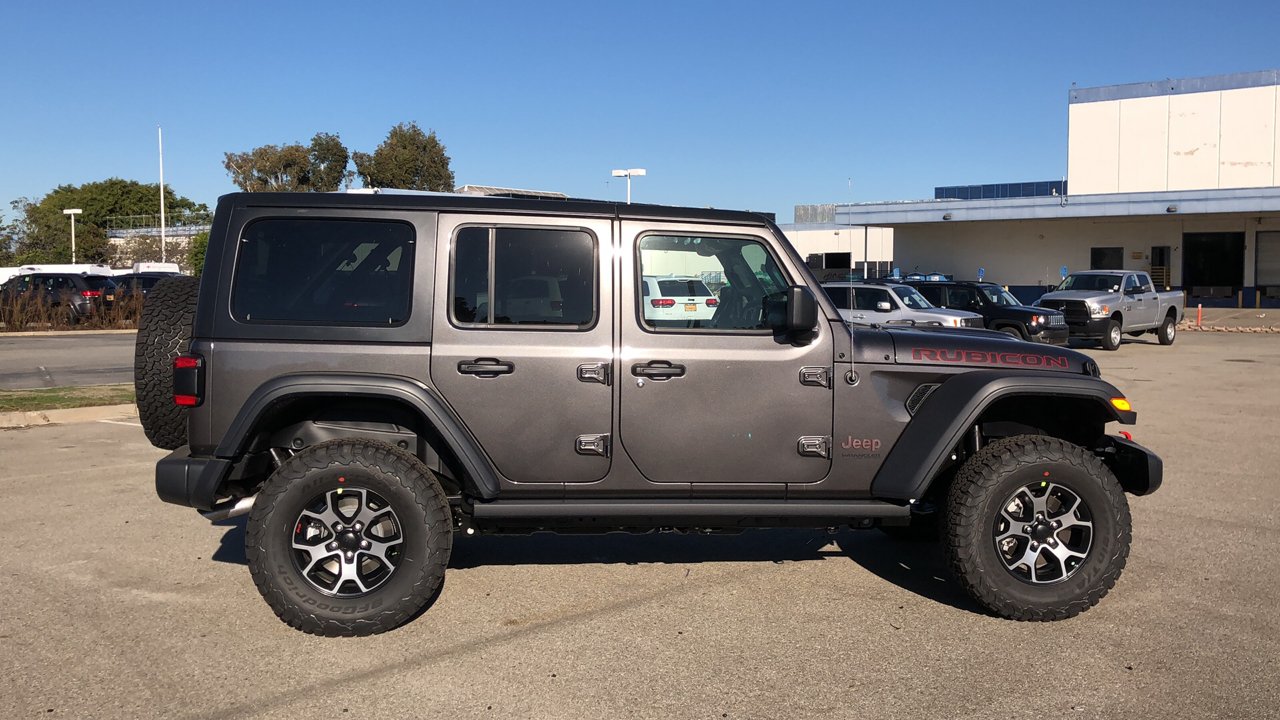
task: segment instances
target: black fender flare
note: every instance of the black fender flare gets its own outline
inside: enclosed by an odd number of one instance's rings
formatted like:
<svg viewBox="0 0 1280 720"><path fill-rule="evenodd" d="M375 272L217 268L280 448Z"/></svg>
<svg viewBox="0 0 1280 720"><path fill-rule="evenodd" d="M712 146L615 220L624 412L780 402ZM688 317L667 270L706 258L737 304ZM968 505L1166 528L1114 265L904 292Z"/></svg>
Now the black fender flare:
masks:
<svg viewBox="0 0 1280 720"><path fill-rule="evenodd" d="M333 374L317 373L282 375L264 383L255 390L246 401L213 453L216 458L238 459L246 450L258 421L274 404L287 399L310 396L382 398L396 400L411 407L433 426L459 460L474 483L474 491L485 500L497 498L500 487L497 471L488 460L477 441L441 396L433 389L414 380L399 376L360 374Z"/></svg>
<svg viewBox="0 0 1280 720"><path fill-rule="evenodd" d="M873 479L872 496L877 498L910 501L921 499L965 433L994 401L1013 396L1083 398L1097 402L1111 420L1131 425L1136 419L1136 411L1122 412L1113 407L1110 400L1124 395L1111 384L1091 376L1041 372L1011 374L1007 371L970 371L953 376L933 391L901 434Z"/></svg>

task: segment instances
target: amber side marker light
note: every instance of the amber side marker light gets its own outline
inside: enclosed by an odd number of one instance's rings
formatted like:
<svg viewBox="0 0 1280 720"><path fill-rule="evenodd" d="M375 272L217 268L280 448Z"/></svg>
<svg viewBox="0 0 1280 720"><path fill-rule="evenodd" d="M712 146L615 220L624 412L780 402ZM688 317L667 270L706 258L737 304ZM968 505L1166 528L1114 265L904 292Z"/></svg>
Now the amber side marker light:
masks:
<svg viewBox="0 0 1280 720"><path fill-rule="evenodd" d="M1110 402L1113 406L1116 409L1123 412L1128 412L1132 410L1132 405L1126 398L1120 397L1110 398Z"/></svg>

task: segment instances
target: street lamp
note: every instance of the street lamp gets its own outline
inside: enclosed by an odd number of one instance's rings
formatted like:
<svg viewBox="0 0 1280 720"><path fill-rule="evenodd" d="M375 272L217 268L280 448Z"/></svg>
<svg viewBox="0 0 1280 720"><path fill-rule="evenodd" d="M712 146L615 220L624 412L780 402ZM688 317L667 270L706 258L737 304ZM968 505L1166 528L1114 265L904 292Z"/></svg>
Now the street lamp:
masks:
<svg viewBox="0 0 1280 720"><path fill-rule="evenodd" d="M71 222L71 263L75 265L75 257L76 253L75 248L75 217L82 213L82 209L64 209L62 214L69 215Z"/></svg>
<svg viewBox="0 0 1280 720"><path fill-rule="evenodd" d="M629 169L615 169L611 172L613 177L627 177L627 203L631 204L631 178L634 176L646 176L646 170L642 168L633 168Z"/></svg>

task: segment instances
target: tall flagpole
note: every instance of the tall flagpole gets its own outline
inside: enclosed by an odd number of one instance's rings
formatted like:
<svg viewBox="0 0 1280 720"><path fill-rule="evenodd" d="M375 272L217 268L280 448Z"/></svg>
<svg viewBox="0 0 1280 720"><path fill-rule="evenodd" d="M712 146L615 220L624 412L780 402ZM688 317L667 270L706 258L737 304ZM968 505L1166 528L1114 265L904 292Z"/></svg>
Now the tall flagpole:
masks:
<svg viewBox="0 0 1280 720"><path fill-rule="evenodd" d="M165 194L163 154L163 145L162 130L160 126L157 127L158 136L159 154L160 212L160 231L162 262L167 262L165 226Z"/></svg>

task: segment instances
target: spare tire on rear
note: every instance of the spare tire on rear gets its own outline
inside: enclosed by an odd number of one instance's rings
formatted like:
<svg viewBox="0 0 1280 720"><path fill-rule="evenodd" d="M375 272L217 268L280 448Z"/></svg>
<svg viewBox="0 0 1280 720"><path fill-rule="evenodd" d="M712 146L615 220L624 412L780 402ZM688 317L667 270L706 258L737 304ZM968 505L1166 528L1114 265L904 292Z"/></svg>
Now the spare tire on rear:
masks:
<svg viewBox="0 0 1280 720"><path fill-rule="evenodd" d="M172 450L187 444L187 409L173 402L173 360L189 349L199 283L199 278L183 276L161 279L147 295L138 324L134 366L136 401L141 424L148 439L157 447Z"/></svg>

